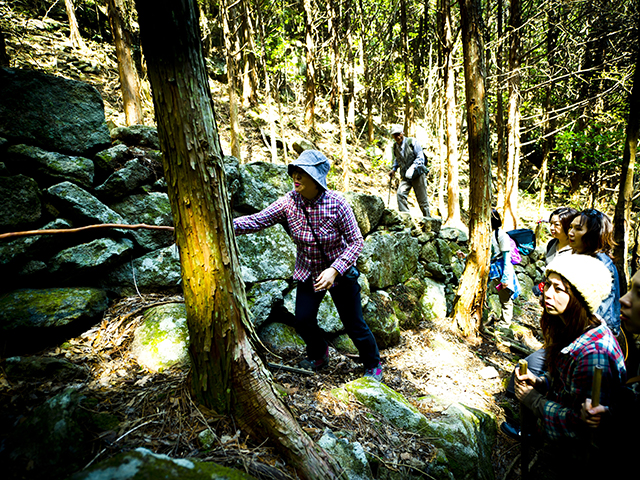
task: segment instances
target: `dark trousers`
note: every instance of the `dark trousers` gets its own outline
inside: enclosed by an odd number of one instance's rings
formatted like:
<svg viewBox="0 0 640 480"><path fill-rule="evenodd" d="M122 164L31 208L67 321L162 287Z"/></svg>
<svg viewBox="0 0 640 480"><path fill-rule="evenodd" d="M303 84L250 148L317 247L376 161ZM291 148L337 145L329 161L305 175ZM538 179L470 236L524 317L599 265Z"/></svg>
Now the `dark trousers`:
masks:
<svg viewBox="0 0 640 480"><path fill-rule="evenodd" d="M360 286L357 279L338 277L333 287L329 289L332 299L347 333L358 350L365 368L374 368L380 363L379 351L374 337L363 317L360 292ZM311 278L304 282L299 282L297 286L295 316L295 327L297 332L306 343L308 357L314 360L322 358L328 345L323 332L318 325L317 317L320 304L327 291L314 292L313 283Z"/></svg>
<svg viewBox="0 0 640 480"><path fill-rule="evenodd" d="M528 370L532 373L537 376L542 376L545 370L546 351L545 349L541 349L537 351L526 357L528 364ZM507 392L515 395L515 375L516 374L512 373L509 383L507 387Z"/></svg>

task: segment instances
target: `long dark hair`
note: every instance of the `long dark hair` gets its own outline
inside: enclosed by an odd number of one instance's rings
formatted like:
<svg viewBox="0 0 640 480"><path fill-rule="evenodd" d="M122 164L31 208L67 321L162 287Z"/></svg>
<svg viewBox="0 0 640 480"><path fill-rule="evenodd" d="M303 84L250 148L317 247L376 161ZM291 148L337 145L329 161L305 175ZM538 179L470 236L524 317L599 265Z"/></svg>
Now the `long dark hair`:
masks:
<svg viewBox="0 0 640 480"><path fill-rule="evenodd" d="M549 221L550 223L553 216L558 216L560 224L566 236L568 234L571 223L575 217L579 213L576 209L569 207L560 207L553 211L550 216Z"/></svg>
<svg viewBox="0 0 640 480"><path fill-rule="evenodd" d="M568 293L570 298L566 308L562 315L551 315L544 311L540 321L544 339L544 347L547 353L545 364L548 372L552 375L556 372L557 364L561 350L573 342L588 329L598 326L600 322L594 315L590 314L586 306L586 303L579 294L577 294L572 285L563 277L559 275Z"/></svg>
<svg viewBox="0 0 640 480"><path fill-rule="evenodd" d="M586 232L581 239L585 250L581 253L589 255L593 255L597 253L602 252L611 257L616 243L613 238L613 225L610 218L605 214L595 209L586 209L578 214L581 227L586 225Z"/></svg>
<svg viewBox="0 0 640 480"><path fill-rule="evenodd" d="M496 209L494 208L491 213L491 226L492 230L498 230L502 225L502 220L500 215Z"/></svg>

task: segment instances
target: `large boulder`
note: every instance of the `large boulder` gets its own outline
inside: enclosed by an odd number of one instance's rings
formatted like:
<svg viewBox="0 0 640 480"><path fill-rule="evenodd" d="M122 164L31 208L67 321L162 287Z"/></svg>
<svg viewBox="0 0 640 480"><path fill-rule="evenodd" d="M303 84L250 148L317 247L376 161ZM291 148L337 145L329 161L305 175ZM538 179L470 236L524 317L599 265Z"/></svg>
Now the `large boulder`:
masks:
<svg viewBox="0 0 640 480"><path fill-rule="evenodd" d="M487 413L456 403L445 406L443 402L439 402L443 407L442 416L429 420L413 405L401 395L383 384L367 378L361 378L345 384L344 388L367 407L382 415L385 419L398 428L413 432L426 438L443 451L447 459L448 468L456 479L481 480L493 480L494 476L491 460L491 456L497 433L495 418Z"/></svg>
<svg viewBox="0 0 640 480"><path fill-rule="evenodd" d="M241 270L242 276L245 282L250 283L280 279L288 279L292 277L295 264L296 249L294 244L281 225L277 225L257 233L237 236L237 241L240 252Z"/></svg>
<svg viewBox="0 0 640 480"><path fill-rule="evenodd" d="M0 68L0 136L5 137L13 143L26 143L50 150L81 155L107 148L112 143L105 120L103 100L97 89L89 84L46 74L37 71Z"/></svg>
<svg viewBox="0 0 640 480"><path fill-rule="evenodd" d="M160 371L176 364L189 363L188 349L189 337L186 309L184 303L175 303L153 307L146 311L143 318L143 322L135 331L131 348L132 354L138 363L153 372Z"/></svg>
<svg viewBox="0 0 640 480"><path fill-rule="evenodd" d="M68 480L138 480L149 479L182 480L186 479L195 480L226 480L230 479L245 480L256 480L253 476L241 471L221 466L217 464L194 459L182 458L172 458L163 454L157 454L143 448L138 448L130 452L122 453L83 470L71 476Z"/></svg>
<svg viewBox="0 0 640 480"><path fill-rule="evenodd" d="M233 196L234 203L234 207L240 211L251 212L261 211L276 200L292 189L292 183L287 172L287 166L263 162L254 162L246 164L240 165L239 169L241 181L241 187L237 193Z"/></svg>
<svg viewBox="0 0 640 480"><path fill-rule="evenodd" d="M9 468L24 471L29 469L33 478L64 478L87 464L92 457L93 434L107 430L117 428L117 419L110 415L93 413L91 405L85 397L72 389L67 389L38 407L23 421L18 424L7 440L9 447ZM3 461L5 470L8 465ZM13 477L9 473L9 478L19 478Z"/></svg>
<svg viewBox="0 0 640 480"><path fill-rule="evenodd" d="M366 275L372 288L383 289L406 281L415 273L417 266L417 261L420 251L420 245L417 239L405 231L399 232L377 231L366 237L362 252L357 263L358 268Z"/></svg>
<svg viewBox="0 0 640 480"><path fill-rule="evenodd" d="M148 183L155 175L154 166L150 159L141 158L137 158L127 162L123 168L117 170L107 178L105 182L96 188L96 194L109 199L120 198L134 192L142 186Z"/></svg>
<svg viewBox="0 0 640 480"><path fill-rule="evenodd" d="M7 230L7 229L31 224L39 220L41 216L41 206L40 191L35 180L29 177L22 175L7 177L0 176L0 230Z"/></svg>
<svg viewBox="0 0 640 480"><path fill-rule="evenodd" d="M100 318L108 306L108 299L105 291L93 288L50 288L52 289L34 290L27 289L10 292L0 297L0 331L6 332L20 328L61 327L83 318L95 319Z"/></svg>
<svg viewBox="0 0 640 480"><path fill-rule="evenodd" d="M90 284L93 279L88 276L122 262L124 257L130 254L133 249L133 242L127 238L115 239L104 237L59 251L49 262L49 273L58 276L59 280L67 280L71 278L78 280L83 280Z"/></svg>
<svg viewBox="0 0 640 480"><path fill-rule="evenodd" d="M76 219L83 224L104 223L124 223L122 217L107 206L90 193L78 186L70 182L66 181L52 186L46 190L52 203L57 209L67 212L72 219Z"/></svg>
<svg viewBox="0 0 640 480"><path fill-rule="evenodd" d="M132 261L113 269L104 282L104 287L120 295L135 295L137 291L150 292L167 289L173 290L181 286L181 266L177 246L173 245L149 253Z"/></svg>
<svg viewBox="0 0 640 480"><path fill-rule="evenodd" d="M127 224L146 224L156 226L173 226L173 219L170 202L167 194L159 192L151 192L127 196L117 203L111 204L110 208L120 215ZM135 242L146 251L150 251L169 246L174 242L174 232L165 230L139 229L132 232Z"/></svg>
<svg viewBox="0 0 640 480"><path fill-rule="evenodd" d="M344 196L354 212L359 228L363 236L367 235L376 228L381 218L385 208L384 203L381 198L377 196L351 192L347 192Z"/></svg>
<svg viewBox="0 0 640 480"><path fill-rule="evenodd" d="M86 188L92 188L94 177L94 164L92 160L81 156L74 156L53 152L49 152L40 148L27 145L14 145L7 150L7 162L10 169L18 172L25 173L39 181L40 188L64 181L70 181Z"/></svg>

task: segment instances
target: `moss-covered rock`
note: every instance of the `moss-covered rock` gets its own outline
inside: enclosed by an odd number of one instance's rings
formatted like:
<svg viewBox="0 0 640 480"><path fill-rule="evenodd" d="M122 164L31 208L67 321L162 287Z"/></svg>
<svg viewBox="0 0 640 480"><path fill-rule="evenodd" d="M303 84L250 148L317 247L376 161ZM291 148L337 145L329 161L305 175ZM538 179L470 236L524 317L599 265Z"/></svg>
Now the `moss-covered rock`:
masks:
<svg viewBox="0 0 640 480"><path fill-rule="evenodd" d="M254 477L243 472L216 464L195 459L188 459L184 458L178 459L161 454L156 454L142 447L132 451L120 454L86 469L71 476L68 480L155 480L159 479L170 480L256 480Z"/></svg>
<svg viewBox="0 0 640 480"><path fill-rule="evenodd" d="M189 361L188 350L189 336L185 304L176 303L153 307L145 312L142 325L135 330L131 350L138 363L151 371L159 371L179 363L185 363Z"/></svg>

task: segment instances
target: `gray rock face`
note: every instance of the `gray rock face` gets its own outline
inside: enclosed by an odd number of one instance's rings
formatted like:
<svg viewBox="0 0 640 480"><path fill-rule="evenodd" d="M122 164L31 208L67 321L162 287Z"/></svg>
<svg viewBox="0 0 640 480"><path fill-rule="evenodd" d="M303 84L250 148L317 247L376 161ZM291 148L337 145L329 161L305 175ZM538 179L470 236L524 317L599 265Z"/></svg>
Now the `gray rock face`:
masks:
<svg viewBox="0 0 640 480"><path fill-rule="evenodd" d="M83 157L66 155L54 152L50 152L39 148L26 145L14 145L7 150L10 168L29 173L31 177L42 179L39 186L51 185L63 181L71 181L85 188L92 188L94 176L94 164L92 160Z"/></svg>
<svg viewBox="0 0 640 480"><path fill-rule="evenodd" d="M148 147L157 150L161 149L160 148L159 140L156 128L143 125L133 125L131 126L114 128L110 133L113 140L117 142L121 142L128 145L134 145Z"/></svg>
<svg viewBox="0 0 640 480"><path fill-rule="evenodd" d="M227 480L231 479L244 480L254 480L256 478L241 471L221 466L211 462L205 462L195 459L182 458L175 459L163 454L156 454L142 447L132 451L120 454L73 475L69 480L119 480L152 479L179 480L189 479L196 480Z"/></svg>
<svg viewBox="0 0 640 480"><path fill-rule="evenodd" d="M99 269L118 263L121 257L133 249L133 241L126 239L122 239L100 238L84 244L77 245L61 251L50 260L50 272L54 274L67 275L71 275L82 274L86 275Z"/></svg>
<svg viewBox="0 0 640 480"><path fill-rule="evenodd" d="M163 226L173 226L173 219L169 199L167 193L155 192L128 196L117 203L111 205L111 208L122 217L127 224L138 224L142 223L150 225ZM131 233L137 244L146 251L150 251L169 246L174 242L174 233L170 231L152 230L135 230Z"/></svg>
<svg viewBox="0 0 640 480"><path fill-rule="evenodd" d="M376 228L383 214L385 207L381 198L377 196L351 192L346 192L345 197L352 209L356 218L360 230L363 236L366 236Z"/></svg>
<svg viewBox="0 0 640 480"><path fill-rule="evenodd" d="M173 245L149 253L136 259L132 262L124 264L116 268L109 274L104 283L105 288L122 295L131 295L136 294L136 288L146 292L167 289L176 289L181 283L181 267L177 247Z"/></svg>
<svg viewBox="0 0 640 480"><path fill-rule="evenodd" d="M234 207L241 211L252 212L261 211L276 200L292 189L293 185L288 175L286 166L262 162L255 162L247 164L241 165L239 169L241 178L242 188L234 197Z"/></svg>
<svg viewBox="0 0 640 480"><path fill-rule="evenodd" d="M277 225L257 233L238 236L237 241L240 252L241 270L244 281L248 283L279 279L288 279L292 277L295 264L296 247L281 225Z"/></svg>
<svg viewBox="0 0 640 480"><path fill-rule="evenodd" d="M0 177L0 228L6 228L30 224L40 219L41 215L41 207L40 192L37 184L32 178L22 175L8 177Z"/></svg>
<svg viewBox="0 0 640 480"><path fill-rule="evenodd" d="M134 191L143 185L149 183L149 181L154 175L154 171L149 160L143 159L135 159L127 162L123 168L118 170L108 177L104 183L96 188L96 193L111 198L118 198L126 195L130 192Z"/></svg>
<svg viewBox="0 0 640 480"><path fill-rule="evenodd" d="M70 182L62 182L47 189L47 193L50 195L53 204L67 211L76 218L85 223L123 223L123 218L95 197L78 186Z"/></svg>
<svg viewBox="0 0 640 480"><path fill-rule="evenodd" d="M6 331L22 327L53 327L62 326L84 317L96 318L101 317L108 306L107 294L103 290L92 288L53 288L40 290L17 290L6 294L0 298L0 330Z"/></svg>
<svg viewBox="0 0 640 480"><path fill-rule="evenodd" d="M405 232L392 233L379 231L371 234L365 240L363 250L357 263L358 267L367 277L372 288L383 289L396 284L405 282L416 270L420 247L418 240Z"/></svg>
<svg viewBox="0 0 640 480"><path fill-rule="evenodd" d="M0 68L0 135L15 143L24 143L61 152L81 155L109 147L111 140L105 120L103 101L98 91L88 84L49 75L35 71Z"/></svg>
<svg viewBox="0 0 640 480"><path fill-rule="evenodd" d="M117 420L109 415L92 414L88 408L83 408L84 397L73 390L69 389L47 401L32 412L27 419L17 427L8 440L12 448L11 460L19 465L30 465L30 469L40 473L40 478L64 478L82 467L89 461L91 453L92 436L86 429L98 430L97 426L117 429Z"/></svg>

